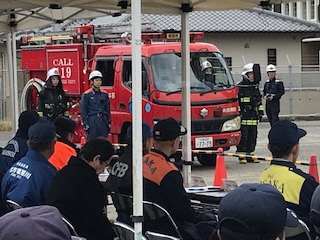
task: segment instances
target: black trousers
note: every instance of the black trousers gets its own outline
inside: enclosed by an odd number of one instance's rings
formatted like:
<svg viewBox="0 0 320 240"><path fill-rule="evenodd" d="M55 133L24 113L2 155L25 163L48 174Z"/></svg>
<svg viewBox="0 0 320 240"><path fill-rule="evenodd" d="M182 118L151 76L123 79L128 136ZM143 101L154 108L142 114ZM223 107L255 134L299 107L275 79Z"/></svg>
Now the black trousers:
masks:
<svg viewBox="0 0 320 240"><path fill-rule="evenodd" d="M254 152L256 146L257 140L257 125L241 125L241 138L240 142L237 146L237 152L241 152L248 153Z"/></svg>
<svg viewBox="0 0 320 240"><path fill-rule="evenodd" d="M266 113L271 126L272 128L272 125L278 121L279 121L280 106L279 108L279 106L266 104Z"/></svg>

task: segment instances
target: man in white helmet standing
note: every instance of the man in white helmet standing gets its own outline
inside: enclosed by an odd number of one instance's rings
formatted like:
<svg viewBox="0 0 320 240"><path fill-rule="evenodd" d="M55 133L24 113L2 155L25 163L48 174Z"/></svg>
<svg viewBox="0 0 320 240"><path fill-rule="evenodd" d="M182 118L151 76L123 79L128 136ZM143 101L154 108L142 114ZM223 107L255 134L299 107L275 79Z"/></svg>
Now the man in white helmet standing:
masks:
<svg viewBox="0 0 320 240"><path fill-rule="evenodd" d="M102 90L100 88L102 84L102 79L103 77L101 71L95 70L90 73L89 78L92 87L82 94L81 103L81 110L82 122L85 129L87 133L87 140L94 138L99 137L107 137L111 127L110 101L108 94Z"/></svg>
<svg viewBox="0 0 320 240"><path fill-rule="evenodd" d="M276 122L279 121L280 103L280 99L282 95L284 95L285 91L284 86L282 81L278 79L276 79L276 68L273 64L269 64L266 68L266 72L268 76L269 79L265 82L263 91L263 95L266 100L266 113L271 126Z"/></svg>
<svg viewBox="0 0 320 240"><path fill-rule="evenodd" d="M62 84L61 77L57 68L51 68L47 73L46 83L41 91L40 90L38 101L38 112L39 116L42 116L51 121L53 121L58 116L64 116L68 117L69 113L67 107L67 100Z"/></svg>
<svg viewBox="0 0 320 240"><path fill-rule="evenodd" d="M240 142L237 146L237 154L252 155L255 150L257 139L257 126L262 117L264 113L263 111L262 98L259 88L259 84L255 81L254 70L254 63L250 63L245 65L241 74L243 78L237 85L239 87L239 91L238 95L241 119L241 138ZM245 158L240 157L239 160L241 164L246 164L248 160ZM255 163L260 161L256 159L251 161ZM259 70L259 76L261 75Z"/></svg>

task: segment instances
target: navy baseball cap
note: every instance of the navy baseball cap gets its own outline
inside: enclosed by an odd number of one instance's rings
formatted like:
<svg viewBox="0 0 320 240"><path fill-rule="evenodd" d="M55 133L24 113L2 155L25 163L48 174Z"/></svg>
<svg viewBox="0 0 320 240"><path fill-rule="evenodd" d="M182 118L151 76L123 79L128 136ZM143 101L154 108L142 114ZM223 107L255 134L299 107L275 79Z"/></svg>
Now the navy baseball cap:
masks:
<svg viewBox="0 0 320 240"><path fill-rule="evenodd" d="M168 118L166 119L161 120L156 124L155 125L153 131L153 136L154 140L160 141L164 141L173 140L180 136L185 135L187 132L186 128L178 124L177 121L172 118Z"/></svg>
<svg viewBox="0 0 320 240"><path fill-rule="evenodd" d="M28 131L28 136L30 140L41 141L46 141L53 140L56 136L56 132L54 124L48 121L39 121L31 126Z"/></svg>
<svg viewBox="0 0 320 240"><path fill-rule="evenodd" d="M40 117L36 111L34 110L26 110L21 113L18 120L18 125L19 129L26 133L27 133L29 128L35 123L39 121Z"/></svg>
<svg viewBox="0 0 320 240"><path fill-rule="evenodd" d="M229 193L221 200L218 211L219 223L218 227L219 227L221 233L236 239L251 240L258 240L262 236L276 236L284 231L285 226L293 227L298 225L298 220L290 214L287 214L286 203L281 193L275 188L269 184L253 183L246 183L248 184L243 184Z"/></svg>
<svg viewBox="0 0 320 240"><path fill-rule="evenodd" d="M272 146L276 146L283 149L288 150L293 147L293 146L299 142L300 138L304 137L307 134L305 130L298 128L296 124L288 120L280 120L274 124L270 130L268 135L269 143Z"/></svg>
<svg viewBox="0 0 320 240"><path fill-rule="evenodd" d="M142 139L144 140L148 140L146 139L152 138L153 134L152 136L152 131L149 124L145 122L142 122ZM129 139L130 138L132 138L132 126L133 125L129 126L126 133L126 137Z"/></svg>

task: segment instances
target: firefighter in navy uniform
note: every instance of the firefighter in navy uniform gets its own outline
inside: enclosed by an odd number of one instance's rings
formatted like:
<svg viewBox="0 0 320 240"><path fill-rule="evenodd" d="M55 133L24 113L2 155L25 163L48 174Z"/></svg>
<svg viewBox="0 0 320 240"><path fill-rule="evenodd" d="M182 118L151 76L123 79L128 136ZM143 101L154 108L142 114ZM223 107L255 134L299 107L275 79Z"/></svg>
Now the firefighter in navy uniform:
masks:
<svg viewBox="0 0 320 240"><path fill-rule="evenodd" d="M57 68L51 68L47 73L46 83L41 91L40 90L38 101L38 112L39 116L43 116L48 120L53 121L58 116L64 116L69 117L69 113L67 107L67 100L62 84L61 77L59 73Z"/></svg>
<svg viewBox="0 0 320 240"><path fill-rule="evenodd" d="M264 85L263 94L263 95L266 100L266 114L270 123L271 127L275 122L279 121L280 103L280 99L282 95L284 95L285 91L283 83L281 80L276 79L275 74L276 76L276 68L274 65L270 64L266 67L266 72L269 78Z"/></svg>
<svg viewBox="0 0 320 240"><path fill-rule="evenodd" d="M238 95L241 119L241 138L240 142L237 146L237 154L252 155L254 151L256 146L257 136L257 126L263 115L264 114L262 102L262 97L259 88L259 82L261 75L259 71L261 67L257 64L255 64L257 67L257 76L254 75L254 63L249 63L244 66L242 74L243 79L237 85L239 89ZM247 159L239 157L240 164L247 164ZM258 164L259 160L256 159L251 161Z"/></svg>
<svg viewBox="0 0 320 240"><path fill-rule="evenodd" d="M82 94L81 103L81 115L83 124L85 129L87 133L87 138L90 139L98 137L107 137L111 127L110 101L108 94L102 90L101 91L102 79L103 77L101 71L95 70L90 73L89 77L92 87Z"/></svg>

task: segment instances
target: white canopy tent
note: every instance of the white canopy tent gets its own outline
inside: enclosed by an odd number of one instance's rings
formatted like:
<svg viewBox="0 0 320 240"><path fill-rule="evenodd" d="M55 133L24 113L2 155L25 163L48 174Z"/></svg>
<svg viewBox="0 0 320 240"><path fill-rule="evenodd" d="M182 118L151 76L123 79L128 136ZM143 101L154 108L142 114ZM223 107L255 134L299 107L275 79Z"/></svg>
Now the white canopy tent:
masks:
<svg viewBox="0 0 320 240"><path fill-rule="evenodd" d="M257 6L278 3L295 2L293 0L210 0L116 0L0 0L0 32L8 32L8 49L11 68L10 71L10 79L13 84L11 88L14 112L13 117L13 122L17 122L19 112L18 107L17 74L16 53L15 40L15 31L39 27L51 23L61 22L66 19L87 18L92 18L116 12L128 12L131 7L132 21L132 78L136 80L132 87L133 123L133 134L135 137L135 143L142 143L141 128L142 117L141 98L141 46L141 22L140 13L173 14L177 14L181 15L182 23L182 70L183 83L182 90L183 97L182 104L182 124L187 128L188 134L183 140L183 151L182 158L186 161L191 161L191 122L190 99L190 67L189 63L190 59L189 52L189 17L188 12L193 11L208 11L252 8ZM140 216L143 216L142 205L142 153L141 144L133 144L134 168L133 173L134 189L133 193L134 201L134 211L133 215L136 217L135 228L136 234L134 239L141 239L142 235L142 224ZM191 172L191 166L186 164L183 168L184 180L187 185L190 182Z"/></svg>

